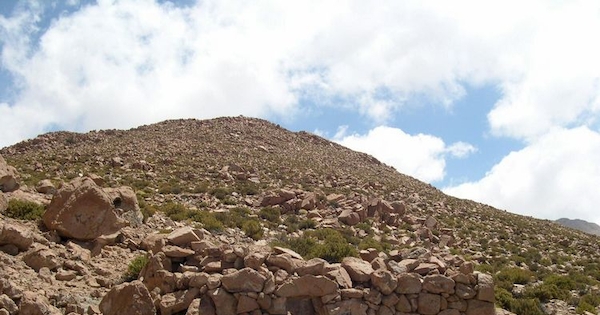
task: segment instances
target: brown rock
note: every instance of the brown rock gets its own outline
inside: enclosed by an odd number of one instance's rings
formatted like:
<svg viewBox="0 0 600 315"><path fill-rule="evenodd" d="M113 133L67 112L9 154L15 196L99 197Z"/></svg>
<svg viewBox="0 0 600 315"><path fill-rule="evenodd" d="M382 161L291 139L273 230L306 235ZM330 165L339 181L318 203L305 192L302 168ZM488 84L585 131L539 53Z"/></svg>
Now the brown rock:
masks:
<svg viewBox="0 0 600 315"><path fill-rule="evenodd" d="M35 247L28 252L23 256L23 260L28 266L37 271L44 267L46 267L52 270L57 269L60 265L57 254L53 251L46 247L42 246L38 246L37 248Z"/></svg>
<svg viewBox="0 0 600 315"><path fill-rule="evenodd" d="M168 242L174 245L184 247L190 247L191 242L200 241L202 234L198 235L194 231L191 227L181 227L171 232L166 238Z"/></svg>
<svg viewBox="0 0 600 315"><path fill-rule="evenodd" d="M475 290L468 285L461 283L456 283L456 293L455 291L456 296L457 296L462 299L470 299L474 297L477 293Z"/></svg>
<svg viewBox="0 0 600 315"><path fill-rule="evenodd" d="M425 315L432 315L436 314L440 311L441 303L441 296L436 294L424 293L420 293L418 297L418 313Z"/></svg>
<svg viewBox="0 0 600 315"><path fill-rule="evenodd" d="M256 310L260 309L260 306L255 299L252 298L245 295L240 295L238 301L237 310L237 314L246 313Z"/></svg>
<svg viewBox="0 0 600 315"><path fill-rule="evenodd" d="M182 248L178 246L171 245L167 245L162 248L162 250L165 254L167 257L176 258L183 258L191 256L195 254L194 250Z"/></svg>
<svg viewBox="0 0 600 315"><path fill-rule="evenodd" d="M6 210L8 207L8 200L4 194L4 193L0 191L0 214L3 214Z"/></svg>
<svg viewBox="0 0 600 315"><path fill-rule="evenodd" d="M359 214L349 209L347 209L342 211L340 215L338 216L338 220L342 223L352 226L356 225L356 224L360 223L360 218Z"/></svg>
<svg viewBox="0 0 600 315"><path fill-rule="evenodd" d="M99 305L100 311L105 315L118 315L122 314L137 315L156 314L156 310L149 292L142 282L138 281L134 281L130 283L124 283L113 287L102 299Z"/></svg>
<svg viewBox="0 0 600 315"><path fill-rule="evenodd" d="M192 287L200 288L208 283L209 275L210 274L203 272L199 272L201 273L197 273L190 277L189 286Z"/></svg>
<svg viewBox="0 0 600 315"><path fill-rule="evenodd" d="M481 273L477 273L477 282L478 290L477 299L479 300L491 302L493 303L495 301L494 292L494 284L492 275Z"/></svg>
<svg viewBox="0 0 600 315"><path fill-rule="evenodd" d="M289 273L293 273L294 272L297 265L297 260L293 258L290 254L287 253L276 255L270 255L267 260L267 264L278 267L285 270Z"/></svg>
<svg viewBox="0 0 600 315"><path fill-rule="evenodd" d="M352 288L352 280L346 269L341 266L341 264L332 264L324 267L324 272L327 277L337 282L340 288Z"/></svg>
<svg viewBox="0 0 600 315"><path fill-rule="evenodd" d="M0 224L0 245L4 245L9 244L15 245L20 251L25 251L32 245L33 241L33 236L31 230L27 227L19 224L13 223L5 223L4 225Z"/></svg>
<svg viewBox="0 0 600 315"><path fill-rule="evenodd" d="M398 284L396 290L397 293L404 294L415 294L421 292L422 286L421 278L418 275L410 273L404 273L397 276Z"/></svg>
<svg viewBox="0 0 600 315"><path fill-rule="evenodd" d="M37 293L26 291L23 295L19 305L19 314L36 315L62 315L62 312L58 309L50 304L47 298ZM109 313L104 315L110 315Z"/></svg>
<svg viewBox="0 0 600 315"><path fill-rule="evenodd" d="M46 179L39 181L36 185L36 191L40 193L45 194L53 195L57 191L55 186L54 185L50 180Z"/></svg>
<svg viewBox="0 0 600 315"><path fill-rule="evenodd" d="M422 285L423 289L431 293L442 293L453 294L455 291L455 281L442 275L430 275L425 277L424 277Z"/></svg>
<svg viewBox="0 0 600 315"><path fill-rule="evenodd" d="M363 290L359 289L352 288L349 288L345 289L341 289L340 292L342 299L351 299L353 298L358 299L362 299L364 294Z"/></svg>
<svg viewBox="0 0 600 315"><path fill-rule="evenodd" d="M442 311L437 315L460 315L460 312L458 310L454 309L447 309Z"/></svg>
<svg viewBox="0 0 600 315"><path fill-rule="evenodd" d="M325 314L330 315L366 315L367 313L368 307L365 303L360 300L356 299L349 299L347 300L340 301L333 304L328 304L323 307Z"/></svg>
<svg viewBox="0 0 600 315"><path fill-rule="evenodd" d="M338 287L337 283L325 277L321 276L306 275L299 278L293 279L292 281L285 283L278 288L275 293L279 296L284 297L293 297L306 296L319 297L331 294L337 292Z"/></svg>
<svg viewBox="0 0 600 315"><path fill-rule="evenodd" d="M275 254L287 254L293 258L295 259L302 260L303 260L302 256L294 251L290 249L282 247L275 246L274 248L273 246L273 252L274 250Z"/></svg>
<svg viewBox="0 0 600 315"><path fill-rule="evenodd" d="M373 272L370 277L371 278L371 282L382 294L388 295L392 293L396 289L398 282L397 278L393 274L387 270L380 269Z"/></svg>
<svg viewBox="0 0 600 315"><path fill-rule="evenodd" d="M156 254L157 253L161 251L162 249L166 244L166 235L158 233L154 234L150 234L145 237L141 242L139 247L147 251L151 251Z"/></svg>
<svg viewBox="0 0 600 315"><path fill-rule="evenodd" d="M466 315L495 315L496 313L494 303L475 299L472 299L467 301L467 306Z"/></svg>
<svg viewBox="0 0 600 315"><path fill-rule="evenodd" d="M3 157L0 154L0 191L5 192L11 192L16 190L20 187L17 180L18 174L15 168L7 164Z"/></svg>
<svg viewBox="0 0 600 315"><path fill-rule="evenodd" d="M14 315L18 312L18 308L15 302L9 297L5 294L1 294L0 297L0 309L4 309L7 310L10 315Z"/></svg>
<svg viewBox="0 0 600 315"><path fill-rule="evenodd" d="M412 311L412 307L410 302L406 296L404 295L398 295L399 301L396 303L395 308L397 311L405 313L409 313Z"/></svg>
<svg viewBox="0 0 600 315"><path fill-rule="evenodd" d="M159 288L161 293L164 294L169 292L173 292L176 285L173 275L170 271L171 269L171 262L162 251L151 257L140 273L140 278L150 291L154 290L155 288Z"/></svg>
<svg viewBox="0 0 600 315"><path fill-rule="evenodd" d="M424 276L434 271L437 271L439 267L437 264L429 263L421 263L413 270L414 272Z"/></svg>
<svg viewBox="0 0 600 315"><path fill-rule="evenodd" d="M213 301L217 315L233 315L237 313L237 299L231 294L226 291L222 288L217 288L209 291L209 296Z"/></svg>
<svg viewBox="0 0 600 315"><path fill-rule="evenodd" d="M133 189L126 186L122 186L117 188L107 188L103 189L112 201L113 206L115 207L119 216L123 219L127 221L129 225L136 227L141 225L143 222L143 216L141 212L138 204L137 197Z"/></svg>
<svg viewBox="0 0 600 315"><path fill-rule="evenodd" d="M233 293L242 292L262 292L266 278L266 277L255 270L247 267L229 274L224 275L221 279L222 286L229 292Z"/></svg>
<svg viewBox="0 0 600 315"><path fill-rule="evenodd" d="M319 258L313 258L307 261L306 261L304 265L297 267L296 271L300 277L301 276L308 274L317 275L323 275L323 271L325 266L329 263L323 259Z"/></svg>
<svg viewBox="0 0 600 315"><path fill-rule="evenodd" d="M371 273L374 271L370 263L363 260L359 258L351 257L347 257L342 260L341 265L348 273L353 281L360 282L366 282L370 280Z"/></svg>
<svg viewBox="0 0 600 315"><path fill-rule="evenodd" d="M113 203L108 194L107 194L89 178L85 177L81 178L77 178L62 187L54 196L43 217L44 224L51 230L56 230L61 236L81 240L92 240L104 234L111 234L116 232L122 227L126 225L125 221L119 218Z"/></svg>
<svg viewBox="0 0 600 315"><path fill-rule="evenodd" d="M163 295L159 304L160 310L160 315L171 315L182 311L188 309L192 301L199 295L200 289L196 288L190 288L192 289L174 292Z"/></svg>

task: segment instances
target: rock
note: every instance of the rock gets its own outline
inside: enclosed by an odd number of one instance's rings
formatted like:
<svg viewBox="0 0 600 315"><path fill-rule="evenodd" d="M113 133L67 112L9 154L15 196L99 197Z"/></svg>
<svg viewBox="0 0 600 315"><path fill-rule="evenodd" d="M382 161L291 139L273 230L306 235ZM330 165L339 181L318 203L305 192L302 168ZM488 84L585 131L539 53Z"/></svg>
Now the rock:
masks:
<svg viewBox="0 0 600 315"><path fill-rule="evenodd" d="M57 269L60 265L57 254L50 249L44 246L38 246L37 248L35 247L28 252L23 256L23 260L28 266L37 271L44 267L46 267L51 270Z"/></svg>
<svg viewBox="0 0 600 315"><path fill-rule="evenodd" d="M468 307L467 305L466 315L495 315L496 313L494 303L475 299L472 299L467 301Z"/></svg>
<svg viewBox="0 0 600 315"><path fill-rule="evenodd" d="M387 270L380 269L373 272L370 277L371 278L371 282L382 294L388 295L392 293L396 289L398 282L397 278L390 272Z"/></svg>
<svg viewBox="0 0 600 315"><path fill-rule="evenodd" d="M360 218L359 214L349 209L347 209L342 211L340 215L338 216L338 220L342 223L352 226L356 225L356 224L360 223Z"/></svg>
<svg viewBox="0 0 600 315"><path fill-rule="evenodd" d="M233 315L237 313L237 299L231 294L226 291L222 288L218 288L208 291L209 296L212 300L214 304L217 315Z"/></svg>
<svg viewBox="0 0 600 315"><path fill-rule="evenodd" d="M130 226L137 227L143 224L143 215L140 210L138 203L136 194L132 188L126 186L122 186L117 188L107 188L103 189L110 199L119 216L123 219L127 221Z"/></svg>
<svg viewBox="0 0 600 315"><path fill-rule="evenodd" d="M290 256L295 259L302 260L303 260L302 256L294 251L293 250L282 247L275 246L274 248L273 246L273 252L274 250L275 254L287 254Z"/></svg>
<svg viewBox="0 0 600 315"><path fill-rule="evenodd" d="M209 274L204 272L199 272L201 273L197 273L190 277L189 286L192 287L200 288L208 283L208 280L210 276Z"/></svg>
<svg viewBox="0 0 600 315"><path fill-rule="evenodd" d="M437 264L429 263L421 263L413 270L414 272L424 276L427 275L433 271L437 271L439 267Z"/></svg>
<svg viewBox="0 0 600 315"><path fill-rule="evenodd" d="M256 310L260 309L260 306L255 299L252 298L245 295L240 295L238 301L237 310L237 314L246 313Z"/></svg>
<svg viewBox="0 0 600 315"><path fill-rule="evenodd" d="M285 254L274 255L270 255L267 260L267 263L273 266L275 266L285 270L289 273L293 273L295 270L297 264L295 259L293 259L291 255L287 253L283 253Z"/></svg>
<svg viewBox="0 0 600 315"><path fill-rule="evenodd" d="M19 314L36 315L62 315L62 312L57 308L51 305L46 297L37 293L27 291L23 292L23 296L20 302L19 307ZM105 313L105 315L111 315L106 313Z"/></svg>
<svg viewBox="0 0 600 315"><path fill-rule="evenodd" d="M398 311L404 313L410 313L412 310L412 306L406 295L399 295L399 301L396 303L395 308Z"/></svg>
<svg viewBox="0 0 600 315"><path fill-rule="evenodd" d="M305 296L320 297L331 294L336 293L338 288L337 283L323 276L306 275L285 283L276 290L276 295L283 297L294 297Z"/></svg>
<svg viewBox="0 0 600 315"><path fill-rule="evenodd" d="M244 265L247 267L257 270L262 266L266 259L266 255L262 253L255 252L250 254L245 257L244 258Z"/></svg>
<svg viewBox="0 0 600 315"><path fill-rule="evenodd" d="M77 272L73 270L62 270L62 269L58 271L55 276L55 279L61 281L69 281L75 279L77 275Z"/></svg>
<svg viewBox="0 0 600 315"><path fill-rule="evenodd" d="M62 187L54 196L51 202L43 216L43 222L49 229L57 231L61 236L81 240L92 240L104 234L111 234L116 232L121 228L125 226L126 222L119 217L111 199L105 192L90 179L86 177L77 178Z"/></svg>
<svg viewBox="0 0 600 315"><path fill-rule="evenodd" d="M25 251L32 245L33 241L33 236L31 230L26 226L14 223L6 223L2 225L0 223L0 245L11 244L15 246L21 251Z"/></svg>
<svg viewBox="0 0 600 315"><path fill-rule="evenodd" d="M56 188L53 183L49 180L45 179L38 182L35 187L37 192L44 194L52 195L56 193Z"/></svg>
<svg viewBox="0 0 600 315"><path fill-rule="evenodd" d="M436 294L442 293L453 294L455 291L455 281L442 275L430 275L425 277L424 277L422 285L423 289L431 293L438 293Z"/></svg>
<svg viewBox="0 0 600 315"><path fill-rule="evenodd" d="M292 191L287 190L283 189L278 190L280 191L275 192L271 192L263 196L259 204L262 207L273 206L282 204L287 201L292 199L295 197L295 193Z"/></svg>
<svg viewBox="0 0 600 315"><path fill-rule="evenodd" d="M447 309L442 311L437 315L461 315L460 311L459 311L456 309ZM495 314L491 314L489 315L493 315Z"/></svg>
<svg viewBox="0 0 600 315"><path fill-rule="evenodd" d="M344 289L348 288L352 288L352 280L346 269L341 266L341 264L332 264L325 267L324 270L325 276L337 282L340 288Z"/></svg>
<svg viewBox="0 0 600 315"><path fill-rule="evenodd" d="M184 247L190 247L191 242L199 241L203 238L197 235L191 227L182 227L171 232L166 238L168 242L174 245Z"/></svg>
<svg viewBox="0 0 600 315"><path fill-rule="evenodd" d="M494 290L494 284L492 275L481 273L477 273L477 282L478 290L477 299L479 300L491 302L493 303L495 301Z"/></svg>
<svg viewBox="0 0 600 315"><path fill-rule="evenodd" d="M155 288L159 288L162 294L174 291L175 284L174 280L170 272L171 268L171 262L162 251L151 257L140 273L140 278L150 291L154 290Z"/></svg>
<svg viewBox="0 0 600 315"><path fill-rule="evenodd" d="M351 257L347 257L342 260L341 265L348 273L353 281L360 282L366 282L370 280L371 273L374 271L370 263L363 260L359 258Z"/></svg>
<svg viewBox="0 0 600 315"><path fill-rule="evenodd" d="M421 292L422 286L421 278L417 274L409 273L404 273L397 276L398 284L396 289L396 293L405 294L415 294Z"/></svg>
<svg viewBox="0 0 600 315"><path fill-rule="evenodd" d="M326 315L367 315L368 306L363 302L359 300L355 299L349 299L347 300L340 301L333 304L328 304L323 307Z"/></svg>
<svg viewBox="0 0 600 315"><path fill-rule="evenodd" d="M4 193L0 191L0 214L3 214L6 210L8 207L8 200L4 194Z"/></svg>
<svg viewBox="0 0 600 315"><path fill-rule="evenodd" d="M420 293L418 297L418 313L425 315L433 315L437 314L440 310L441 306L441 296L436 294L424 293Z"/></svg>
<svg viewBox="0 0 600 315"><path fill-rule="evenodd" d="M1 294L3 295L0 295L0 309L4 309L7 310L10 315L13 315L17 313L18 309L18 308L15 302L9 297L5 294Z"/></svg>
<svg viewBox="0 0 600 315"><path fill-rule="evenodd" d="M199 295L200 289L196 288L192 288L188 290L179 291L163 295L159 304L160 310L160 315L171 315L182 311L187 309L195 298Z"/></svg>
<svg viewBox="0 0 600 315"><path fill-rule="evenodd" d="M15 168L7 164L3 157L0 154L0 191L5 192L11 192L16 190L20 187L17 180L18 174Z"/></svg>
<svg viewBox="0 0 600 315"><path fill-rule="evenodd" d="M132 281L134 282L121 284L112 288L102 299L99 305L100 311L105 315L118 315L122 314L137 315L156 314L156 309L149 292L145 285L139 281Z"/></svg>
<svg viewBox="0 0 600 315"><path fill-rule="evenodd" d="M307 261L306 261L304 265L297 267L296 271L300 277L301 276L308 274L317 275L323 275L324 266L328 264L329 263L325 260L320 258L313 258Z"/></svg>
<svg viewBox="0 0 600 315"><path fill-rule="evenodd" d="M257 271L251 268L246 267L246 268L240 270L229 274L224 275L221 279L222 286L229 292L233 293L242 292L262 292L264 284L267 278L261 274Z"/></svg>
<svg viewBox="0 0 600 315"><path fill-rule="evenodd" d="M162 252L168 257L175 258L183 258L191 256L195 254L195 251L188 249L182 248L178 246L171 245L167 245L162 248Z"/></svg>
<svg viewBox="0 0 600 315"><path fill-rule="evenodd" d="M470 299L476 296L477 292L472 288L468 285L461 283L456 283L455 293L459 298L464 299Z"/></svg>

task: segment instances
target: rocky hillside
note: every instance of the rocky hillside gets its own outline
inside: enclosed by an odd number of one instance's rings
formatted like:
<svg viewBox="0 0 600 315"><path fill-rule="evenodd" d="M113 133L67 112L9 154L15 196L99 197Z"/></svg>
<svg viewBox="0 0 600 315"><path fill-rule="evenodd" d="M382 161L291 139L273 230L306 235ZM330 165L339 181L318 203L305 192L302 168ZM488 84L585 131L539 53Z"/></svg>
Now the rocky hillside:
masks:
<svg viewBox="0 0 600 315"><path fill-rule="evenodd" d="M395 277L404 272L415 272L421 284L426 277L438 274L457 283L453 277L465 261L473 263L476 270L493 274L496 282L495 305L519 314L571 314L596 311L600 299L598 292L600 245L597 237L569 229L550 221L521 216L470 201L448 197L433 187L402 174L366 154L358 153L306 132L291 132L264 120L238 117L207 120L174 120L127 130L108 130L85 133L54 132L0 150L0 154L15 168L4 172L18 174L16 182L4 185L5 196L19 209L12 200L25 200L42 205L40 227L25 223L37 237L31 243L52 247L60 262L52 268L29 271L32 267L18 259L32 251L11 248L3 263L16 265L15 271L41 278L40 271L66 292L76 287L85 292L86 285L98 283L92 300L83 300L82 295L74 294L73 307L95 306L119 281L104 281L126 271L141 256L156 260L158 253L164 253L172 262L154 271L172 273L174 289L151 294L160 313L160 303L191 289L177 281L187 272L207 272L206 267L224 277L230 272L242 272L245 265L228 265L246 257L246 250L254 246L288 248L304 260L321 259L334 268L347 257L359 257L377 268L382 266ZM74 233L74 224L60 227L62 209L72 206L66 201L83 187L104 198L99 209L110 209L119 215L106 217L116 229L85 236L85 230ZM418 311L420 295L396 293L366 303L365 313L374 314L384 309L400 314ZM357 281L345 289L359 289L361 293L347 293L338 280L336 293L318 295L323 303L334 309L347 299L367 298L374 282L370 278L368 282ZM444 294L436 313L452 314L468 311L463 304L471 294L456 296L456 286L435 293L425 290L423 294ZM168 242L169 233L189 225L213 245L200 249L191 243L181 247ZM75 278L65 281L61 274L72 270L60 259L70 257L74 244L90 250L90 259L82 263L89 272L75 271ZM268 257L282 252L266 255L262 266L277 278L277 270L285 270L278 285L303 280L295 268L289 269L269 263ZM70 304L52 285L45 296L64 309ZM249 304L257 303L263 313L273 313L258 303L261 292L241 295ZM13 277L3 275L24 291L32 288L26 280ZM143 217L128 215L127 204L138 204ZM393 266L409 259L414 260L408 269L398 269ZM146 273L135 273L152 292ZM108 273L95 264L116 264ZM20 218L9 206L5 215ZM335 278L322 271L312 276ZM241 303L241 296L224 288ZM210 300L214 307L220 297L212 296ZM213 283L207 290L216 290L221 287ZM409 301L400 307L396 298ZM276 293L270 293L270 298L281 298ZM85 211L76 218L86 217Z"/></svg>
<svg viewBox="0 0 600 315"><path fill-rule="evenodd" d="M557 223L562 225L568 227L585 232L586 233L597 235L600 235L600 226L597 224L578 219L559 218L561 219L556 220Z"/></svg>

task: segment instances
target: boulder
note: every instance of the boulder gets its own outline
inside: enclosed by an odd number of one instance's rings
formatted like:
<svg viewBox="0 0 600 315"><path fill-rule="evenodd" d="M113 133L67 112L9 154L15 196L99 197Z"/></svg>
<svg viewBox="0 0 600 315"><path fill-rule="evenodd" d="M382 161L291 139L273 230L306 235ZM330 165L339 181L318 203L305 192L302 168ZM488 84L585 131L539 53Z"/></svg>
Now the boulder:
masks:
<svg viewBox="0 0 600 315"><path fill-rule="evenodd" d="M145 285L139 281L132 281L134 282L121 284L112 288L102 299L99 305L99 307L103 315L117 315L121 314L138 315L156 314L156 309L149 292Z"/></svg>
<svg viewBox="0 0 600 315"><path fill-rule="evenodd" d="M453 294L455 291L455 281L449 278L442 275L430 275L425 277L424 276L422 287L425 290L431 293L435 293L437 294L442 293Z"/></svg>
<svg viewBox="0 0 600 315"><path fill-rule="evenodd" d="M65 185L56 193L43 216L43 223L51 230L56 230L60 236L81 240L92 240L102 235L115 233L121 228L127 225L125 218L129 219L129 224L134 225L141 223L142 216L136 201L135 206L131 205L130 197L120 195L114 198L103 190L92 180L86 177L76 178L76 179Z"/></svg>
<svg viewBox="0 0 600 315"><path fill-rule="evenodd" d="M198 236L191 227L181 227L171 232L166 238L168 242L176 246L189 247L192 242L201 240L201 237Z"/></svg>
<svg viewBox="0 0 600 315"><path fill-rule="evenodd" d="M317 275L323 275L323 271L325 266L329 264L326 260L319 258L312 258L304 263L303 265L298 267L296 271L300 277L301 276L308 274Z"/></svg>
<svg viewBox="0 0 600 315"><path fill-rule="evenodd" d="M370 280L371 273L375 272L374 271L370 263L363 260L359 258L353 257L347 257L342 260L341 265L348 273L353 281L360 282L366 282Z"/></svg>
<svg viewBox="0 0 600 315"><path fill-rule="evenodd" d="M136 194L132 188L126 186L122 186L117 188L105 188L103 189L109 197L119 216L123 219L127 221L129 225L137 227L143 224L143 215L140 210L138 203Z"/></svg>
<svg viewBox="0 0 600 315"><path fill-rule="evenodd" d="M437 294L424 293L420 293L418 297L418 312L423 315L433 315L437 314L440 310L441 306L441 296Z"/></svg>
<svg viewBox="0 0 600 315"><path fill-rule="evenodd" d="M19 224L13 223L5 223L4 225L0 224L0 245L4 245L9 244L16 246L20 251L25 251L32 245L33 241L33 236L31 230L25 226Z"/></svg>
<svg viewBox="0 0 600 315"><path fill-rule="evenodd" d="M57 308L50 304L48 300L45 296L29 291L24 292L19 305L19 314L36 315L62 315L62 312ZM105 313L104 315L110 315Z"/></svg>
<svg viewBox="0 0 600 315"><path fill-rule="evenodd" d="M231 294L222 288L218 288L208 291L209 298L211 298L215 307L216 313L218 315L232 315L237 313L237 299Z"/></svg>
<svg viewBox="0 0 600 315"><path fill-rule="evenodd" d="M367 304L357 299L349 299L345 300L332 304L328 304L323 307L326 315L366 315L368 308Z"/></svg>
<svg viewBox="0 0 600 315"><path fill-rule="evenodd" d="M47 180L49 179L45 179L40 181L36 184L36 191L43 194L47 194L52 195L56 193L56 188L52 182L53 181Z"/></svg>
<svg viewBox="0 0 600 315"><path fill-rule="evenodd" d="M9 297L5 294L1 294L0 297L0 309L5 309L9 312L8 313L12 315L17 313L18 309L18 307L14 301Z"/></svg>
<svg viewBox="0 0 600 315"><path fill-rule="evenodd" d="M240 270L229 274L224 275L221 279L222 286L229 292L233 293L242 292L262 292L264 284L267 278L261 274L257 271L251 268L246 267L246 268Z"/></svg>
<svg viewBox="0 0 600 315"><path fill-rule="evenodd" d="M351 210L347 209L342 211L340 215L338 216L338 220L342 223L343 223L347 225L353 226L359 223L360 223L360 218L359 214Z"/></svg>
<svg viewBox="0 0 600 315"><path fill-rule="evenodd" d="M159 301L160 313L162 315L170 315L178 313L188 309L193 300L199 295L200 291L198 288L192 288L188 290L178 291L173 293L169 293L162 296L160 303Z"/></svg>
<svg viewBox="0 0 600 315"><path fill-rule="evenodd" d="M291 255L287 253L282 253L284 254L274 255L270 255L267 260L268 264L285 270L289 273L293 273L295 271L296 267L299 263L300 260L296 259L294 259Z"/></svg>
<svg viewBox="0 0 600 315"><path fill-rule="evenodd" d="M397 276L398 284L396 288L396 293L405 294L415 294L421 292L422 286L421 278L417 275L412 273L402 273Z"/></svg>
<svg viewBox="0 0 600 315"><path fill-rule="evenodd" d="M387 270L380 269L375 271L371 275L371 282L382 294L388 295L392 293L396 289L398 282L397 278L393 274Z"/></svg>
<svg viewBox="0 0 600 315"><path fill-rule="evenodd" d="M237 310L237 314L247 313L260 309L260 306L255 299L245 295L240 295L238 301Z"/></svg>
<svg viewBox="0 0 600 315"><path fill-rule="evenodd" d="M7 192L11 192L19 188L19 184L17 180L18 174L15 168L7 164L3 157L0 154L0 191Z"/></svg>
<svg viewBox="0 0 600 315"><path fill-rule="evenodd" d="M325 276L337 282L340 288L345 289L352 288L352 280L346 269L341 266L341 264L332 264L325 267L324 270Z"/></svg>
<svg viewBox="0 0 600 315"><path fill-rule="evenodd" d="M57 269L60 265L59 261L58 256L55 252L48 248L44 246L35 246L23 256L23 260L28 266L37 271L44 267L46 267L51 270Z"/></svg>
<svg viewBox="0 0 600 315"><path fill-rule="evenodd" d="M495 301L493 277L491 275L482 273L478 273L477 276L478 290L477 299L479 300L491 302L493 303Z"/></svg>
<svg viewBox="0 0 600 315"><path fill-rule="evenodd" d="M475 299L472 299L467 301L467 305L466 315L495 315L496 313L494 303Z"/></svg>
<svg viewBox="0 0 600 315"><path fill-rule="evenodd" d="M283 297L298 297L303 296L320 297L331 294L336 293L338 288L337 283L323 276L306 275L299 278L294 279L281 285L276 291L276 295Z"/></svg>

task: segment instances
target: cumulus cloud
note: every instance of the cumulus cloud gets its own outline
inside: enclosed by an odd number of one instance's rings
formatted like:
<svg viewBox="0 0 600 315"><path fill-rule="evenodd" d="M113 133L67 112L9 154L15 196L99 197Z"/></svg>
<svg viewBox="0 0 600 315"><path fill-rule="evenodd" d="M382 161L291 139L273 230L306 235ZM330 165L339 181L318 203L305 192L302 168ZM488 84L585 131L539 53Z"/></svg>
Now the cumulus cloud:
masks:
<svg viewBox="0 0 600 315"><path fill-rule="evenodd" d="M510 153L489 171L481 180L443 189L445 193L482 202L517 213L550 219L557 219L562 217L577 218L600 223L600 215L597 210L600 203L600 194L598 194L598 178L600 178L600 166L597 162L600 151L600 133L584 126L570 129L558 129L546 134L530 145L521 150Z"/></svg>
<svg viewBox="0 0 600 315"><path fill-rule="evenodd" d="M174 117L208 117L243 114L266 117L290 117L301 108L300 97L312 99L318 105L347 107L379 123L386 123L398 109L417 97L448 107L465 95L464 85L494 84L501 88L503 95L488 117L494 134L529 139L556 125L561 126L588 119L600 109L599 62L600 43L593 40L600 20L597 14L600 3L589 1L550 3L546 1L505 1L498 3L463 1L444 2L396 1L369 3L358 1L307 1L279 3L270 1L245 2L235 1L200 1L180 7L171 3L152 0L97 1L56 17L47 29L40 29L39 11L31 1L28 8L0 18L3 69L15 77L16 98L3 101L1 124L18 121L19 130L12 130L3 137L0 145L6 145L52 127L80 130L131 126Z"/></svg>
<svg viewBox="0 0 600 315"><path fill-rule="evenodd" d="M370 130L365 135L355 134L347 135L347 126L341 126L335 136L334 141L351 149L370 154L383 162L392 166L402 173L410 175L418 179L428 182L441 181L445 175L446 158L448 154L459 157L465 157L476 150L472 145L460 142L447 146L442 139L431 135L423 134L410 135L400 129L386 126L379 126Z"/></svg>

